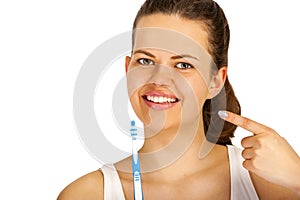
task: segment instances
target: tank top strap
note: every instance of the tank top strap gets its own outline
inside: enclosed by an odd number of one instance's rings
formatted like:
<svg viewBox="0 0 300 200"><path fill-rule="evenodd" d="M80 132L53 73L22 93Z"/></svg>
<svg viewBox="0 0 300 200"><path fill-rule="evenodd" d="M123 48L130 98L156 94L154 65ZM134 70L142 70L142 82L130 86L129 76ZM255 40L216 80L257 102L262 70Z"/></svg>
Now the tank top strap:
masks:
<svg viewBox="0 0 300 200"><path fill-rule="evenodd" d="M230 166L231 186L231 200L241 200L239 199L248 200L259 200L248 171L242 166L243 160L242 156L241 155L242 150L234 146L230 145L227 146L228 150L228 153Z"/></svg>
<svg viewBox="0 0 300 200"><path fill-rule="evenodd" d="M113 164L108 164L104 165L98 170L102 171L104 179L104 200L125 200L125 198L122 187L120 179L116 169Z"/></svg>

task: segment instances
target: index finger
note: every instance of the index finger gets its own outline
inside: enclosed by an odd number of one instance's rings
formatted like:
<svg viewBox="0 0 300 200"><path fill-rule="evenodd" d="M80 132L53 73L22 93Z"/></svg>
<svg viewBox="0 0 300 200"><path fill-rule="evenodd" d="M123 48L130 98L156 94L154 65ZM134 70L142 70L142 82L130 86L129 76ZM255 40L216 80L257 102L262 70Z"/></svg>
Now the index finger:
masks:
<svg viewBox="0 0 300 200"><path fill-rule="evenodd" d="M261 133L264 132L269 132L270 130L270 128L253 120L228 111L219 111L218 113L221 118L235 125L245 129L251 132L256 135Z"/></svg>

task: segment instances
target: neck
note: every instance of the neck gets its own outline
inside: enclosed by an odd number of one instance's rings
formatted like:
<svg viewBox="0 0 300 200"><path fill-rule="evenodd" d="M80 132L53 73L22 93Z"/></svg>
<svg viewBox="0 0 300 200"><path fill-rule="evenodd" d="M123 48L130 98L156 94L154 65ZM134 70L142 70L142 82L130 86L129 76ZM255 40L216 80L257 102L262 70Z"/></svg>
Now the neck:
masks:
<svg viewBox="0 0 300 200"><path fill-rule="evenodd" d="M168 171L166 170L176 171L180 171L183 169L187 169L186 165L196 166L195 163L198 163L200 159L199 155L201 147L205 146L207 147L208 142L206 142L203 124L203 120L199 119L194 122L187 125L183 124L179 127L171 128L163 130L151 137L145 139L144 146L140 149L139 153L141 161L141 167L143 172ZM145 136L147 136L147 128L145 128Z"/></svg>
<svg viewBox="0 0 300 200"><path fill-rule="evenodd" d="M189 150L193 147L193 148L197 148L203 141L205 137L203 125L202 120L198 124L197 122L186 125L181 125L181 127L166 128L162 130L155 134L150 130L146 126L145 131L145 139L143 147L140 149L139 153L144 154L149 154L152 152L162 151L171 147L176 145L176 149L182 152ZM169 152L173 155L175 153Z"/></svg>
<svg viewBox="0 0 300 200"><path fill-rule="evenodd" d="M200 170L204 170L211 166L214 161L210 158L215 156L215 153L207 154L213 149L214 145L206 141L203 124L203 120L199 119L195 124L183 125L180 127L164 129L158 133L148 138L146 137L143 147L140 149L139 153L141 168L143 175L142 175L144 179L152 179L162 180L162 179L171 181L178 180L184 176L198 172ZM129 169L124 169L131 165L131 158L129 158L117 164L117 168L122 171L132 171ZM147 136L149 130L145 127L145 136Z"/></svg>

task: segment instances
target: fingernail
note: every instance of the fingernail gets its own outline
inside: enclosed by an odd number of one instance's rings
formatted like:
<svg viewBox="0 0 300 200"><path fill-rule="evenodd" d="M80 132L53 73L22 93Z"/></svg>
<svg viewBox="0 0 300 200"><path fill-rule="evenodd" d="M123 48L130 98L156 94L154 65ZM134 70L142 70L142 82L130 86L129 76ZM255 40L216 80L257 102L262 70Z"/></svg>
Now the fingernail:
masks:
<svg viewBox="0 0 300 200"><path fill-rule="evenodd" d="M217 114L221 117L220 118L224 119L228 117L228 113L225 111L221 110L217 112L219 113Z"/></svg>

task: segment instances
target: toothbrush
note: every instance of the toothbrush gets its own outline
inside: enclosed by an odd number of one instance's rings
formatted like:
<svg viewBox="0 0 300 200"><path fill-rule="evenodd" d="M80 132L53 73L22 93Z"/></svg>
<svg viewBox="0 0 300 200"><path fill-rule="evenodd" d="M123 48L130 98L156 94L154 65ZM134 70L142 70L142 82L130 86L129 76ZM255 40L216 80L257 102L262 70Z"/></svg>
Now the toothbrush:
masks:
<svg viewBox="0 0 300 200"><path fill-rule="evenodd" d="M142 188L141 178L140 167L140 163L138 155L137 146L137 130L135 127L135 122L133 119L131 122L131 127L130 131L132 139L132 171L133 175L134 191L134 200L144 200Z"/></svg>

